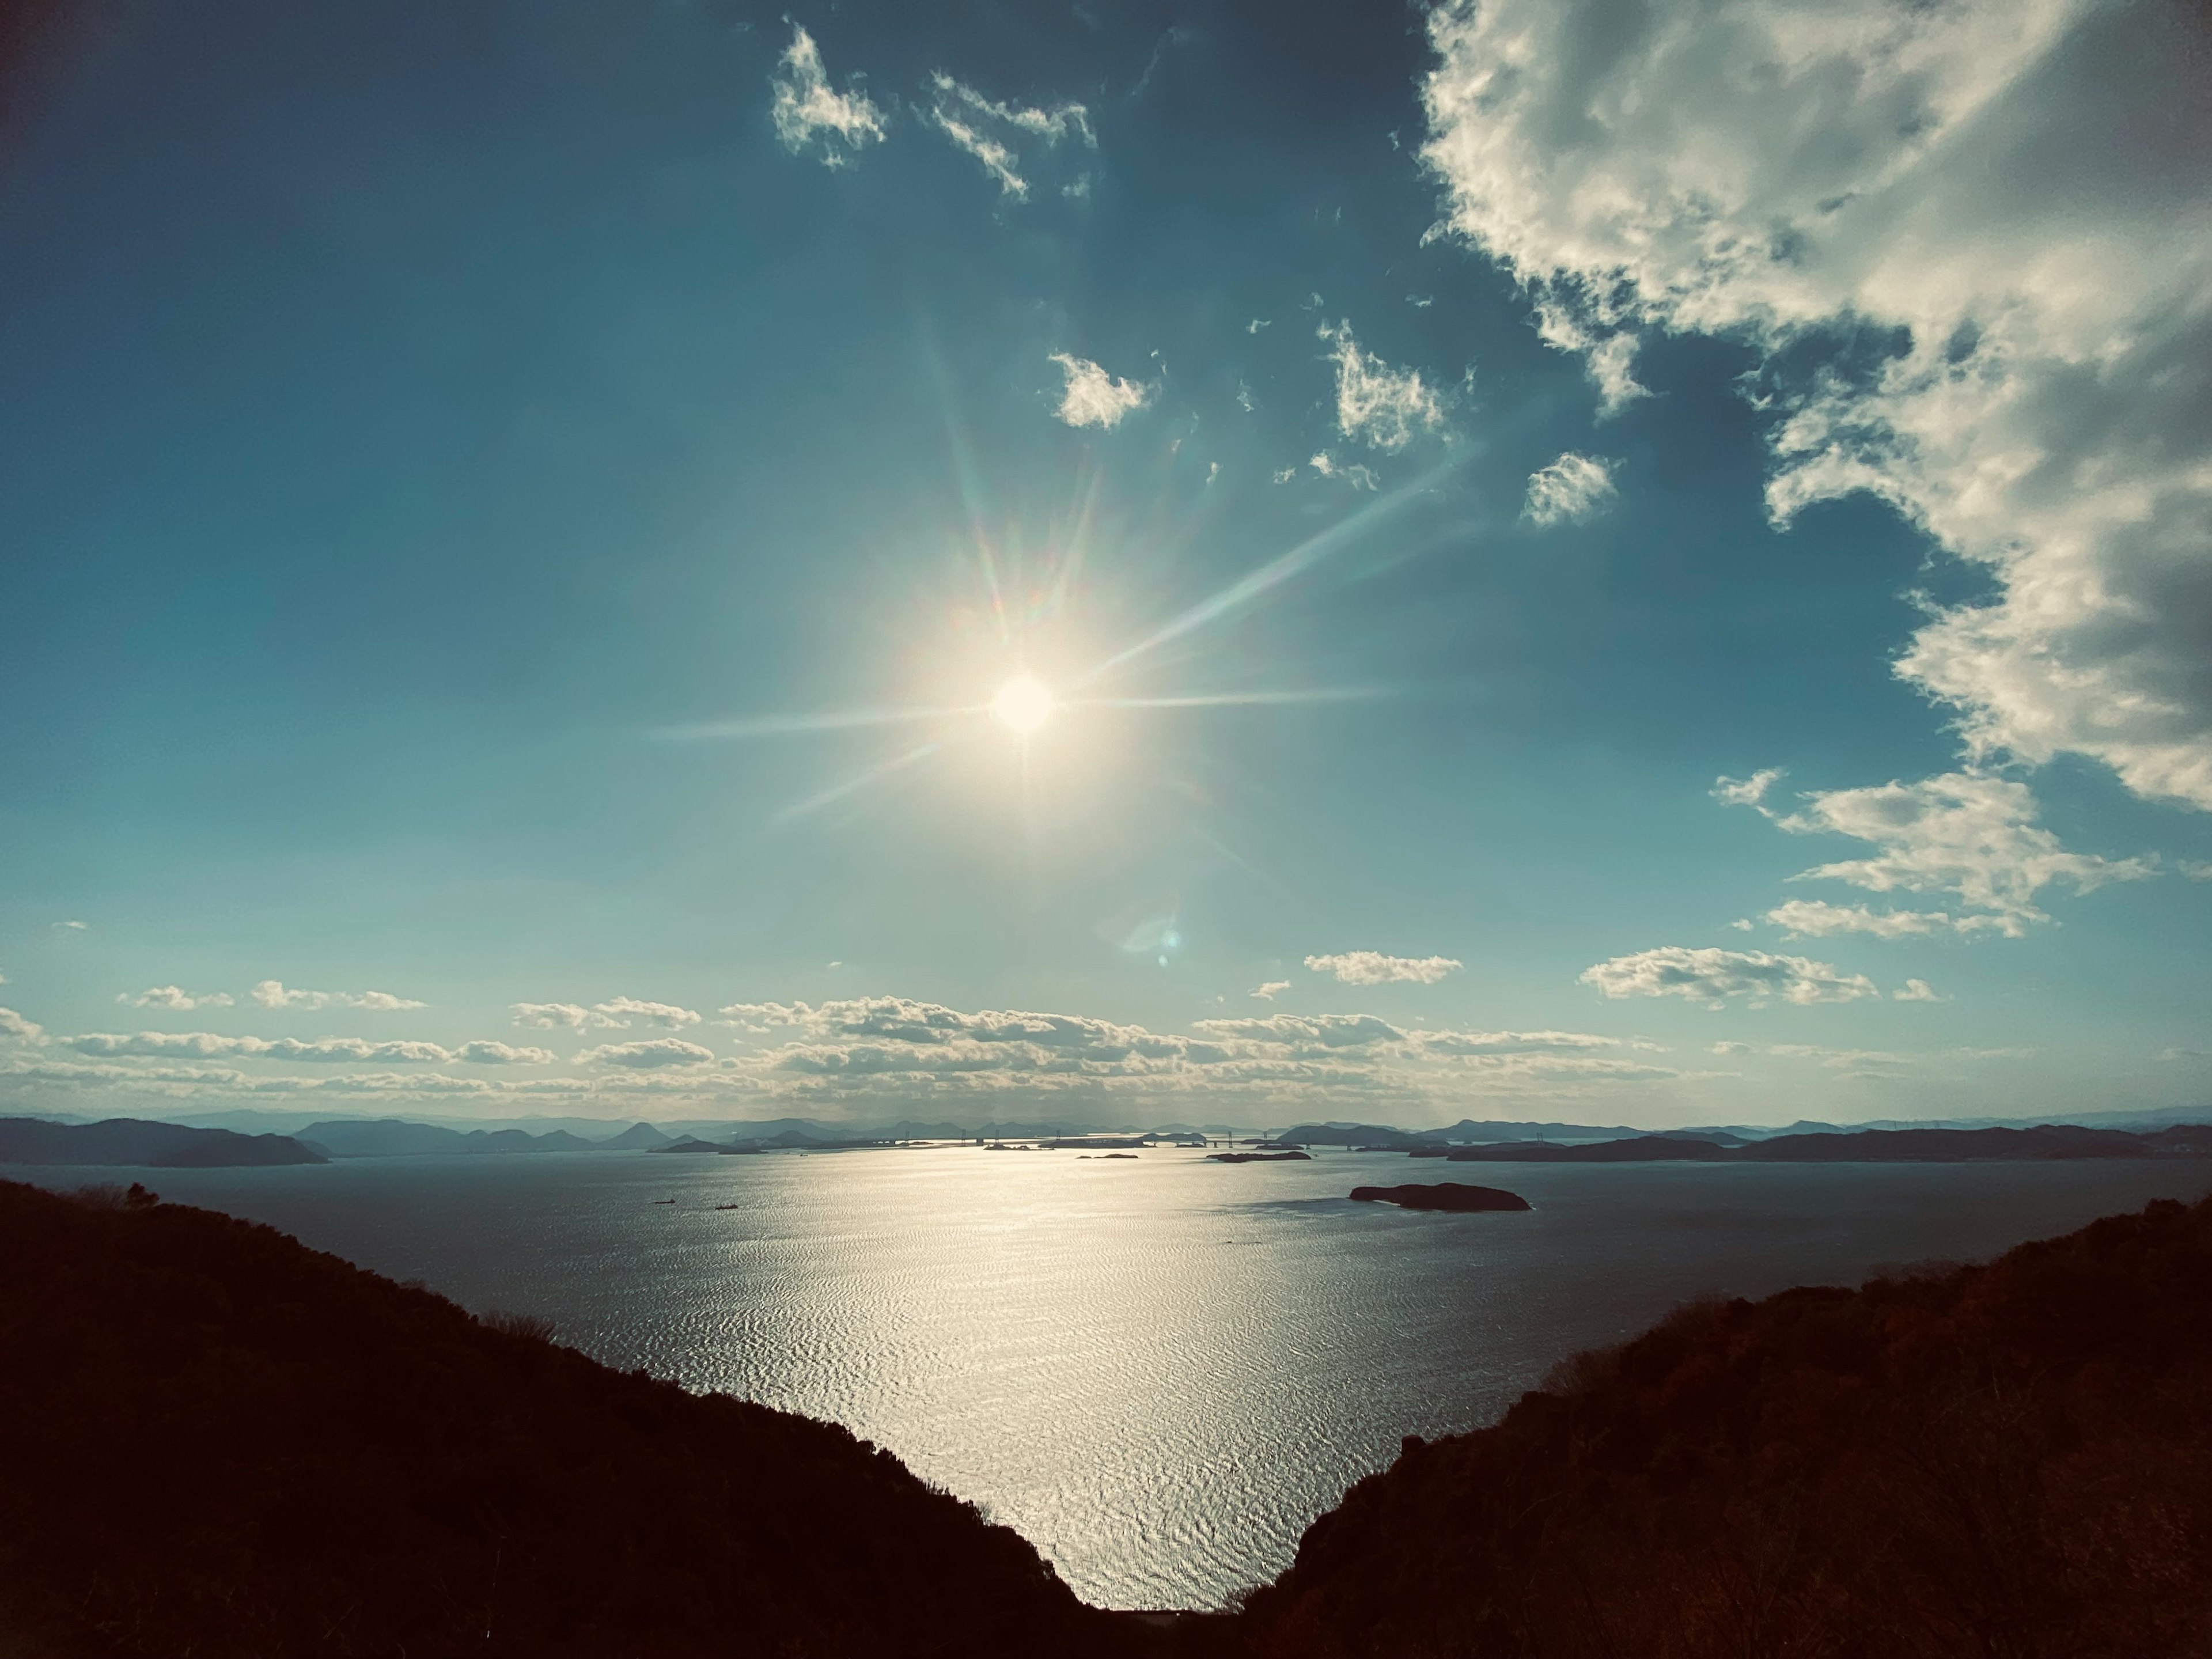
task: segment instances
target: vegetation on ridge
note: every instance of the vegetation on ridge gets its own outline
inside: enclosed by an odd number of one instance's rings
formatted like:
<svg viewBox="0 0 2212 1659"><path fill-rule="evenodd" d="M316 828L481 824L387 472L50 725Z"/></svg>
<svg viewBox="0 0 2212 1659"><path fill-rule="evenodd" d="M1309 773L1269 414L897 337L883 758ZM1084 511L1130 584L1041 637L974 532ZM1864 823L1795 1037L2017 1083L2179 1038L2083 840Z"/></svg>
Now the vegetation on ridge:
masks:
<svg viewBox="0 0 2212 1659"><path fill-rule="evenodd" d="M1032 1656L1088 1653L1108 1621L1080 1604L1026 1543L841 1427L606 1369L526 1322L479 1321L444 1298L364 1272L264 1227L132 1194L95 1202L0 1182L0 1650L49 1656L566 1655Z"/></svg>

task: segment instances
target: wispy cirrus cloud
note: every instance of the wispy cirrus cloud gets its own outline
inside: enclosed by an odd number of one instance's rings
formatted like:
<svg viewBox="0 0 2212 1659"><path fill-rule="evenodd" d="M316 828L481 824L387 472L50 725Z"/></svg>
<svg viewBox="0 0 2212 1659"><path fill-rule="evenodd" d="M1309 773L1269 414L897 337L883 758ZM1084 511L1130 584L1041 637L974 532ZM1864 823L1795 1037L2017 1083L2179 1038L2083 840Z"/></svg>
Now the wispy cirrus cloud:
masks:
<svg viewBox="0 0 2212 1659"><path fill-rule="evenodd" d="M884 140L886 125L881 110L856 87L841 93L830 85L817 43L803 27L793 24L792 40L769 80L772 88L771 118L781 143L793 155L811 153L832 169L849 164L868 144Z"/></svg>
<svg viewBox="0 0 2212 1659"><path fill-rule="evenodd" d="M1608 462L1569 451L1528 477L1523 516L1539 527L1584 523L1597 516L1617 495Z"/></svg>
<svg viewBox="0 0 2212 1659"><path fill-rule="evenodd" d="M1070 101L1049 107L1021 106L993 100L940 70L930 77L935 100L927 119L956 145L974 158L999 185L1003 197L1026 201L1031 185L1018 169L1024 164L1014 146L1027 143L1049 149L1068 140L1095 150L1097 143L1085 106ZM1074 197L1087 193L1087 176L1073 182L1064 192Z"/></svg>
<svg viewBox="0 0 2212 1659"><path fill-rule="evenodd" d="M1331 343L1330 359L1336 367L1336 420L1341 434L1388 453L1403 449L1418 436L1437 430L1445 421L1445 399L1416 369L1395 368L1362 349L1346 321L1332 327L1324 324L1318 330L1319 337Z"/></svg>

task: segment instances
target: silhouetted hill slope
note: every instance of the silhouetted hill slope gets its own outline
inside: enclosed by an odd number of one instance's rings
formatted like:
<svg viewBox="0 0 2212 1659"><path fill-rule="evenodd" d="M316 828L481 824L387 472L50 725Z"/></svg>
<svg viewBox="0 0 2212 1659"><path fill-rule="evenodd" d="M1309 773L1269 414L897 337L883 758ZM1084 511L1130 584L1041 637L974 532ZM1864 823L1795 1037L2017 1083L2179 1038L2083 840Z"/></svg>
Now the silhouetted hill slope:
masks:
<svg viewBox="0 0 2212 1659"><path fill-rule="evenodd" d="M322 1164L325 1157L290 1137L270 1134L246 1135L221 1129L188 1127L170 1123L121 1118L86 1124L64 1124L28 1118L0 1118L0 1162L33 1164L198 1168Z"/></svg>
<svg viewBox="0 0 2212 1659"><path fill-rule="evenodd" d="M315 1252L270 1229L144 1198L90 1202L0 1182L0 1650L57 1656L526 1655L529 1656L1091 1654L1116 1627L1079 1603L1025 1543L839 1427L608 1370L580 1354Z"/></svg>
<svg viewBox="0 0 2212 1659"><path fill-rule="evenodd" d="M1502 1659L1717 1659L1745 1656L2135 1659L2212 1652L2212 1199L2190 1207L2169 1201L2014 1250L1990 1266L1688 1308L1624 1347L1571 1360L1491 1429L1407 1449L1308 1530L1290 1572L1249 1598L1239 1635L1264 1659L1482 1656Z"/></svg>

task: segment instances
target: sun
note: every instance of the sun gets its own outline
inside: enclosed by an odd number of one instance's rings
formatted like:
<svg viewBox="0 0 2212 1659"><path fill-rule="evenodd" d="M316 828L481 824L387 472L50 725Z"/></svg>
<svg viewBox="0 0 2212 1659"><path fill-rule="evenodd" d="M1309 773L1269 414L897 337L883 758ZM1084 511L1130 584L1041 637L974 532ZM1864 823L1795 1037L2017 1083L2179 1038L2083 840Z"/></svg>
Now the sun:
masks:
<svg viewBox="0 0 2212 1659"><path fill-rule="evenodd" d="M988 706L992 716L1012 731L1024 736L1035 732L1046 723L1054 710L1055 700L1050 690L1034 676L1024 672L1006 682L997 692Z"/></svg>

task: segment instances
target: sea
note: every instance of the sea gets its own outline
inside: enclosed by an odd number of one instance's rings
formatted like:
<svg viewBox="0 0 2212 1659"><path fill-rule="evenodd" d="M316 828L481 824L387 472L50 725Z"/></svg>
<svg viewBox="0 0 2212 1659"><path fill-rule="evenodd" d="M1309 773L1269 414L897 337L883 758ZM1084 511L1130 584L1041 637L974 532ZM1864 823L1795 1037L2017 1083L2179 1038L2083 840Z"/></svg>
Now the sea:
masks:
<svg viewBox="0 0 2212 1659"><path fill-rule="evenodd" d="M1362 1476L1389 1465L1408 1434L1432 1437L1488 1424L1566 1355L1625 1340L1688 1299L1859 1282L1884 1267L1980 1258L2164 1196L2192 1200L2212 1190L2212 1161L2101 1161L1923 1165L1459 1165L1449 1176L1510 1188L1534 1205L1528 1212L1430 1214L1348 1200L1353 1186L1444 1178L1443 1167L1393 1154L1317 1151L1310 1162L1218 1165L1194 1149L1154 1147L1133 1157L957 1146L721 1157L607 1153L353 1159L321 1166L149 1172L0 1166L0 1176L62 1188L141 1177L165 1197L256 1219L398 1280L418 1279L471 1309L540 1315L570 1344L608 1363L842 1423L1027 1537L1086 1600L1113 1607L1211 1607L1288 1565L1303 1528Z"/></svg>

